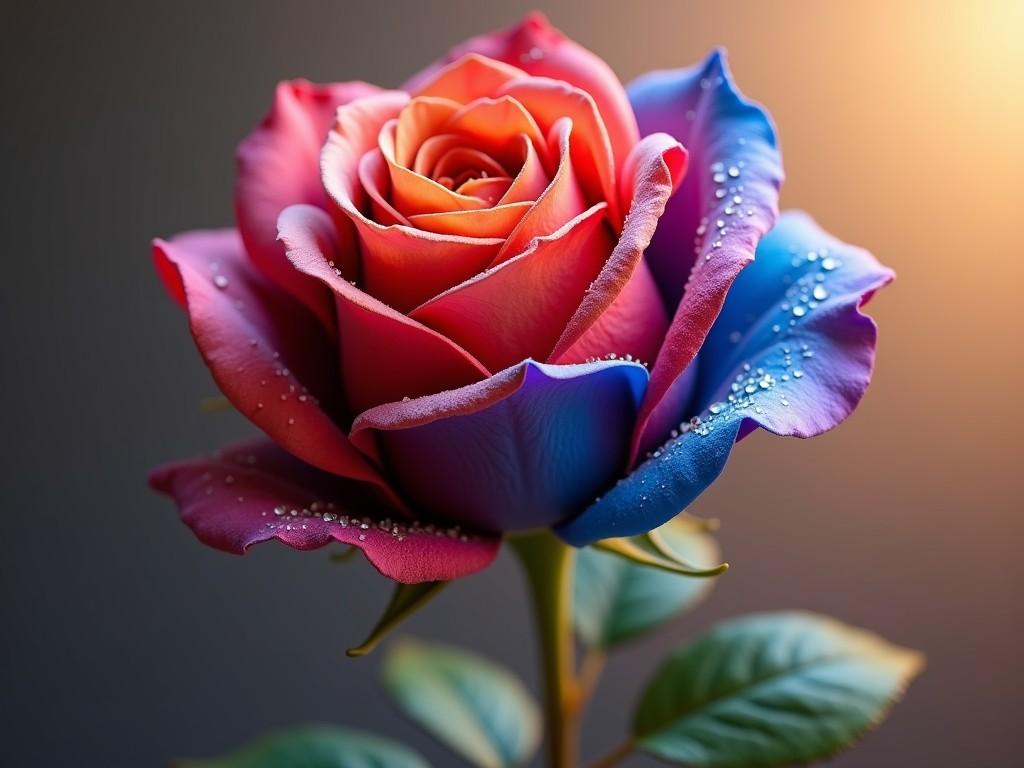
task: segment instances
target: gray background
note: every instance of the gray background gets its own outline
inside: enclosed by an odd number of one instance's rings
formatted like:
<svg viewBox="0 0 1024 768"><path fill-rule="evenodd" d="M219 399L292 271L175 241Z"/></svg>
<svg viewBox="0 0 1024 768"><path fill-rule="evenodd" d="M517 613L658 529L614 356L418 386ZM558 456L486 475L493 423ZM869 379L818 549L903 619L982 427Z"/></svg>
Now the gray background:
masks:
<svg viewBox="0 0 1024 768"><path fill-rule="evenodd" d="M234 147L267 108L274 83L281 78L364 79L393 86L465 36L514 21L526 7L519 3L22 3L5 9L2 26L3 144L2 396L4 533L0 540L2 623L0 764L15 766L141 766L224 751L272 727L315 720L345 722L407 739L439 765L456 764L397 715L376 686L377 658L347 661L341 651L369 628L389 589L364 563L336 566L326 556L267 544L242 560L201 547L143 480L157 462L206 451L252 431L232 414L200 414L196 402L215 390L190 341L184 318L160 290L148 260L150 237L230 222ZM721 542L733 568L699 612L616 657L588 718L585 754L594 756L620 738L634 694L662 652L717 619L749 610L793 607L825 611L928 652L930 667L886 725L836 766L928 765L932 768L1009 765L1022 709L1021 606L1020 426L1019 223L1022 118L1018 3L937 4L843 3L589 3L547 2L554 23L607 58L625 80L650 68L689 64L718 42L729 45L737 78L748 93L768 104L780 125L789 177L783 203L811 209L831 231L869 247L900 272L900 281L872 304L883 334L875 386L852 422L808 443L756 435L738 449L724 478L699 502L697 512L722 518ZM533 678L533 649L519 577L505 554L491 570L455 585L407 628L416 635L475 646Z"/></svg>

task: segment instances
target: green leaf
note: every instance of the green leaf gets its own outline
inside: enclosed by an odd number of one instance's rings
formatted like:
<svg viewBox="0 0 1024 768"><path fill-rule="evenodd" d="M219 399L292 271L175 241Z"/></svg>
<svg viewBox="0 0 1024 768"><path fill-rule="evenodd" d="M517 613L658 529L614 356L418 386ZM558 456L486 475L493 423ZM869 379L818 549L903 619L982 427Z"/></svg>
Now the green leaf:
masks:
<svg viewBox="0 0 1024 768"><path fill-rule="evenodd" d="M405 712L434 736L475 765L484 768L504 768L521 765L529 760L539 745L541 733L541 720L537 705L518 679L506 670L484 659L461 650L403 640L390 648L384 664L385 684Z"/></svg>
<svg viewBox="0 0 1024 768"><path fill-rule="evenodd" d="M695 564L688 560L684 552L678 549L681 538L692 532L694 527L705 532L713 528L714 524L684 515L680 515L659 528L640 536L604 539L594 543L593 547L618 556L636 564L669 572L699 578L715 577L729 568L728 562L705 566Z"/></svg>
<svg viewBox="0 0 1024 768"><path fill-rule="evenodd" d="M721 624L699 640L676 653L652 676L634 717L633 740L637 747L666 760L698 768L763 768L794 765L823 759L850 745L880 721L924 664L921 654L889 644L877 636L813 614L794 612L752 615Z"/></svg>
<svg viewBox="0 0 1024 768"><path fill-rule="evenodd" d="M175 763L182 768L430 768L423 758L404 746L377 736L341 728L325 726L306 726L269 735L227 756L205 760L189 760Z"/></svg>
<svg viewBox="0 0 1024 768"><path fill-rule="evenodd" d="M574 586L574 621L577 632L582 641L593 648L608 649L662 625L676 615L692 607L709 592L714 583L712 579L695 578L678 573L636 564L625 558L592 548L586 548L577 553ZM713 538L706 533L706 526L692 518L680 517L659 529L662 541L679 557L701 568L710 567L719 561L718 548Z"/></svg>
<svg viewBox="0 0 1024 768"><path fill-rule="evenodd" d="M361 645L348 649L345 653L352 658L366 655L373 651L383 638L414 613L433 599L449 582L442 581L413 584L396 583L391 599L383 614L366 639Z"/></svg>

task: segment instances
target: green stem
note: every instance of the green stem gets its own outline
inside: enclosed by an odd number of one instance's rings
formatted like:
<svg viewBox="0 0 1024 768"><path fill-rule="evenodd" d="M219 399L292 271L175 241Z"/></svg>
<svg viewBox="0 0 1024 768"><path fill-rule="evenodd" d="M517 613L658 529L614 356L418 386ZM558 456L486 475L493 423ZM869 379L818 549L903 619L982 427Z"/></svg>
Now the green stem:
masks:
<svg viewBox="0 0 1024 768"><path fill-rule="evenodd" d="M548 759L550 768L574 768L577 764L577 730L578 692L575 678L573 641L571 627L572 583L575 551L546 530L508 539L524 568L533 603L537 627L543 676Z"/></svg>

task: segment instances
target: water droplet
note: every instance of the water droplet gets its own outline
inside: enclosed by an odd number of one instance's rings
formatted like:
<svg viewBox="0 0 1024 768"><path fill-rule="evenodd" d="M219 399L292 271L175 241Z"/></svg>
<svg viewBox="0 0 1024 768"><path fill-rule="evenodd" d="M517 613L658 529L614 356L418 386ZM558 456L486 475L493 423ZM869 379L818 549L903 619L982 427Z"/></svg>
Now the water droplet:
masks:
<svg viewBox="0 0 1024 768"><path fill-rule="evenodd" d="M213 277L213 282L215 286L221 289L226 289L229 283L227 276L218 274Z"/></svg>

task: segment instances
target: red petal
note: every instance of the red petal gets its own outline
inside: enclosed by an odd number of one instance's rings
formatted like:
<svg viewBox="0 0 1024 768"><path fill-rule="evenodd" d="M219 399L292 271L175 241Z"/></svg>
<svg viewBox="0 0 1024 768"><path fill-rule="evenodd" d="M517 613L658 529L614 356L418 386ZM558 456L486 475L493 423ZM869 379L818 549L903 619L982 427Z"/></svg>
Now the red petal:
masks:
<svg viewBox="0 0 1024 768"><path fill-rule="evenodd" d="M386 488L386 484L364 455L353 447L338 423L345 421L341 404L334 343L315 319L301 305L253 269L247 261L239 237L234 230L183 233L169 241L154 242L154 257L158 270L172 295L185 301L193 336L220 389L237 409L292 454L328 472Z"/></svg>
<svg viewBox="0 0 1024 768"><path fill-rule="evenodd" d="M330 218L323 212L309 206L295 206L282 213L280 224L281 237L285 244L288 256L295 268L318 279L332 289L336 298L341 354L342 377L349 404L356 413L381 403L438 392L471 383L487 377L490 373L479 362L449 339L403 315L356 288L335 273L330 266L334 233Z"/></svg>
<svg viewBox="0 0 1024 768"><path fill-rule="evenodd" d="M593 207L551 235L534 239L526 252L450 290L413 311L411 317L441 332L475 354L490 370L500 370L528 358L545 360L611 251L613 241L606 225L605 207L603 203Z"/></svg>
<svg viewBox="0 0 1024 768"><path fill-rule="evenodd" d="M387 509L354 484L342 482L299 462L270 443L257 442L236 446L212 459L187 461L161 467L153 472L149 481L155 489L176 499L183 520L203 543L224 551L242 555L251 545L274 538L298 550L310 550L337 541L359 548L375 568L387 577L403 583L453 580L487 567L497 554L501 539L443 527L426 526L400 518L390 520Z"/></svg>

